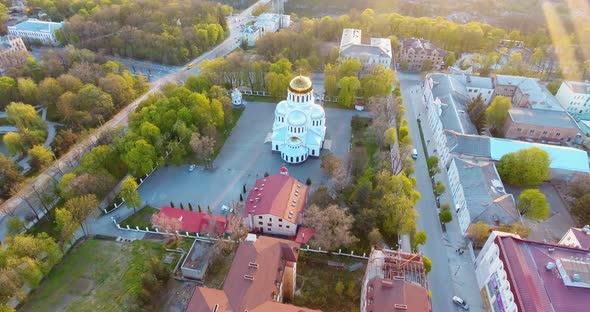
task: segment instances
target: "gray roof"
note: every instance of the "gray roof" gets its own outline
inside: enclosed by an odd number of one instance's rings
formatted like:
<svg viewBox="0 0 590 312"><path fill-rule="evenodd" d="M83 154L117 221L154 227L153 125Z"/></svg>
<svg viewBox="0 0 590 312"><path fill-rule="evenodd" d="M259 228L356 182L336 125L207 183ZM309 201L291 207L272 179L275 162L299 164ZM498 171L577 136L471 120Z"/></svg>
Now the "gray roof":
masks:
<svg viewBox="0 0 590 312"><path fill-rule="evenodd" d="M561 111L556 111L536 109L520 108L512 108L509 112L510 118L516 123L549 127L553 127L565 129L574 129L579 130L578 126L568 113Z"/></svg>
<svg viewBox="0 0 590 312"><path fill-rule="evenodd" d="M496 75L496 83L502 85L510 85L517 86L523 94L528 94L528 101L531 105L532 108L548 110L564 111L563 107L559 103L552 94L548 91L546 87L539 84L536 79L518 76L500 75Z"/></svg>
<svg viewBox="0 0 590 312"><path fill-rule="evenodd" d="M482 221L491 225L502 224L510 224L520 221L520 217L519 213L516 209L516 205L512 194L507 194L493 163L488 161L479 161L479 162L455 158L454 160L458 171L460 182L463 188L467 207L469 211L472 223Z"/></svg>
<svg viewBox="0 0 590 312"><path fill-rule="evenodd" d="M468 87L484 89L494 89L492 81L492 79L488 77L481 77L462 74L452 74L451 76L455 79L463 84Z"/></svg>
<svg viewBox="0 0 590 312"><path fill-rule="evenodd" d="M56 30L62 28L63 23L50 22L46 21L42 21L34 19L30 19L21 23L11 26L7 27L10 29L29 31L44 32L52 33Z"/></svg>
<svg viewBox="0 0 590 312"><path fill-rule="evenodd" d="M410 38L402 39L400 42L401 49L406 50L411 48L415 50L425 50L430 54L435 50L443 57L445 57L447 52L444 50L437 47L429 41L424 39Z"/></svg>
<svg viewBox="0 0 590 312"><path fill-rule="evenodd" d="M344 55L351 55L368 54L378 56L386 56L391 57L388 53L381 48L382 47L360 44L353 44L346 47L344 47L340 53Z"/></svg>
<svg viewBox="0 0 590 312"><path fill-rule="evenodd" d="M581 82L573 81L564 81L564 83L568 85L571 90L575 93L584 94L590 94L590 81Z"/></svg>
<svg viewBox="0 0 590 312"><path fill-rule="evenodd" d="M467 90L463 84L449 75L436 73L430 75L434 82L432 93L434 97L439 99L444 105L442 105L440 118L444 128L466 134L476 134L478 133L476 128L471 121L467 111L467 107L471 100L468 94Z"/></svg>
<svg viewBox="0 0 590 312"><path fill-rule="evenodd" d="M486 136L476 135L466 135L453 131L449 131L445 131L447 139L447 144L451 152L458 155L468 155L477 157L490 158L491 156L490 142L490 138Z"/></svg>

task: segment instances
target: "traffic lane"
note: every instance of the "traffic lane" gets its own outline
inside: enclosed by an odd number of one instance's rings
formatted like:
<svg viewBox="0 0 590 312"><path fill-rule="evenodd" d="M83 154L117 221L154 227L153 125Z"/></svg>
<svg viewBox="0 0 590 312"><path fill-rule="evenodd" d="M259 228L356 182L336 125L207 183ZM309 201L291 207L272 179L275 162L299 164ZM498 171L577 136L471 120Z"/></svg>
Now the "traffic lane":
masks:
<svg viewBox="0 0 590 312"><path fill-rule="evenodd" d="M445 246L448 243L443 239L441 226L439 221L433 192L430 178L428 172L425 156L416 119L416 105L420 105L413 93L416 87L421 84L419 77L405 75L398 75L400 78L401 92L406 108L406 114L405 116L409 123L410 133L419 156L415 163L415 167L416 189L422 194L421 198L416 205L416 209L419 215L417 221L417 225L419 229L427 233L428 237L427 243L419 248L426 256L432 260L432 269L428 276L429 285L432 292L432 299L433 311L439 311L443 312L452 311L456 311L457 307L452 303L453 289L447 285L452 281L448 263L449 261Z"/></svg>

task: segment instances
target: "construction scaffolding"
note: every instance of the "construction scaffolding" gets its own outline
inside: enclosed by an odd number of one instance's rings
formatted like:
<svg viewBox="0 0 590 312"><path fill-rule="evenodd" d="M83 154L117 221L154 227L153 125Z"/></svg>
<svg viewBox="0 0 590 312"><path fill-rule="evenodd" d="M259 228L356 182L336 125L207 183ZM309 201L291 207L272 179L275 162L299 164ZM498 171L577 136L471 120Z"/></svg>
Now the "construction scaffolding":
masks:
<svg viewBox="0 0 590 312"><path fill-rule="evenodd" d="M413 254L395 250L380 250L383 258L383 263L381 267L381 274L384 279L394 280L395 279L401 279L418 284L424 288L428 288L425 269L424 268L422 256L421 254Z"/></svg>

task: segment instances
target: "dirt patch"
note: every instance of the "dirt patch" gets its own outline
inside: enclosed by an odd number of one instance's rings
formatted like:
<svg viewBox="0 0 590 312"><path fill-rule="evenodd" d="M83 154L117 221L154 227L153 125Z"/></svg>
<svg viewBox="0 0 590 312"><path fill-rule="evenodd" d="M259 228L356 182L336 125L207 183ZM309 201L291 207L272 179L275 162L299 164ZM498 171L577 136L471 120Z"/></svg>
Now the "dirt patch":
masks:
<svg viewBox="0 0 590 312"><path fill-rule="evenodd" d="M94 287L95 282L91 279L85 278L79 278L79 279L75 281L72 285L71 292L71 294L75 295L79 295L81 296L86 295L91 292L91 291Z"/></svg>
<svg viewBox="0 0 590 312"><path fill-rule="evenodd" d="M187 308L191 298L197 285L197 284L189 282L183 282L173 279L171 279L166 288L167 289L166 293L162 294L160 306L159 311L174 312L184 312Z"/></svg>

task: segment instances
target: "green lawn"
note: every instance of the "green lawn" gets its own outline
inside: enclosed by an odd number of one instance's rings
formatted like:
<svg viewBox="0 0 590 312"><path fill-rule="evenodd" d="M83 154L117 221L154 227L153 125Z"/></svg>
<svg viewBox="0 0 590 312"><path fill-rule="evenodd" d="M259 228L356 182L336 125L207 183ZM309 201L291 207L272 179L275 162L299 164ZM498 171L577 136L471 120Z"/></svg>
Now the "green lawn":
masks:
<svg viewBox="0 0 590 312"><path fill-rule="evenodd" d="M74 249L63 259L62 263L55 267L38 289L33 292L27 302L20 311L42 312L47 311L126 311L142 287L141 282L142 274L148 270L152 256L163 259L164 251L161 244L147 241L135 241L131 243L120 243L112 241L91 239Z"/></svg>
<svg viewBox="0 0 590 312"><path fill-rule="evenodd" d="M57 229L55 222L55 218L54 209L51 209L48 214L43 217L28 230L27 233L36 235L37 234L44 232L55 239L56 241L60 239L60 233ZM58 203L57 207L61 206L61 203Z"/></svg>
<svg viewBox="0 0 590 312"><path fill-rule="evenodd" d="M150 206L147 206L133 214L121 222L120 225L121 227L125 227L128 225L134 229L138 225L141 229L145 229L145 227L151 227L151 216L155 213L159 211L159 210Z"/></svg>
<svg viewBox="0 0 590 312"><path fill-rule="evenodd" d="M243 98L246 102L261 102L278 103L278 101L273 100L273 98L269 96L261 96L251 95L253 96L248 95L244 95Z"/></svg>
<svg viewBox="0 0 590 312"><path fill-rule="evenodd" d="M327 312L334 311L358 311L360 304L361 285L365 271L366 261L358 259L342 256L332 256L328 255L302 251L299 256L297 267L297 293L293 303L298 306L303 306L311 308L320 309ZM343 264L347 267L352 264L357 263L361 263L364 265L353 272L349 272L346 268L338 268L327 264L328 261L338 262ZM340 281L343 288L340 295L335 288Z"/></svg>

